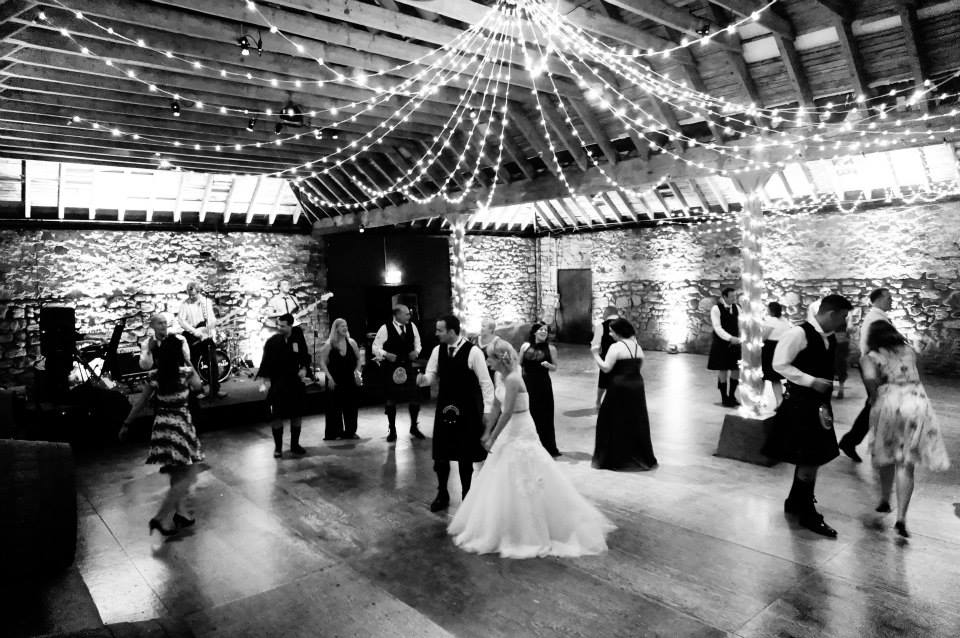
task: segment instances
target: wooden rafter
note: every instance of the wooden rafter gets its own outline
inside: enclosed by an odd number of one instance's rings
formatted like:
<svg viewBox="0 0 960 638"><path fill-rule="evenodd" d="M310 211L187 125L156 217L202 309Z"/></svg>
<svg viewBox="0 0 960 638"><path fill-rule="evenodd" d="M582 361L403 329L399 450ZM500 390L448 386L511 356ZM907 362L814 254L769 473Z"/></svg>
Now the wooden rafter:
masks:
<svg viewBox="0 0 960 638"><path fill-rule="evenodd" d="M818 4L829 10L836 16L847 20L850 16L851 10L851 3L847 0L813 0Z"/></svg>
<svg viewBox="0 0 960 638"><path fill-rule="evenodd" d="M173 211L173 219L175 223L181 222L184 187L186 179L186 173L181 171L179 175L177 190Z"/></svg>
<svg viewBox="0 0 960 638"><path fill-rule="evenodd" d="M616 151L610 141L610 135L606 131L585 100L573 99L568 99L573 108L592 136L609 163L615 165L618 161L618 156Z"/></svg>
<svg viewBox="0 0 960 638"><path fill-rule="evenodd" d="M615 208L619 209L621 216L628 217L635 222L639 221L639 216L632 205L620 191L610 191L603 193L604 198Z"/></svg>
<svg viewBox="0 0 960 638"><path fill-rule="evenodd" d="M223 214L223 220L224 224L229 224L231 219L233 202L235 197L237 188L236 188L239 178L231 180L227 196L225 200Z"/></svg>
<svg viewBox="0 0 960 638"><path fill-rule="evenodd" d="M668 218L673 216L673 211L671 206L670 206L661 192L659 188L653 188L652 191L654 197L662 208L664 213Z"/></svg>
<svg viewBox="0 0 960 638"><path fill-rule="evenodd" d="M28 171L28 162L24 159L21 163L21 198L23 203L24 215L28 220L31 216L32 202L32 188L30 182L30 177Z"/></svg>
<svg viewBox="0 0 960 638"><path fill-rule="evenodd" d="M760 0L709 0L713 4L718 5L743 17L751 17L756 13L759 18L758 23L773 32L789 38L794 38L794 30L789 21L770 9L760 13L760 9L767 4Z"/></svg>
<svg viewBox="0 0 960 638"><path fill-rule="evenodd" d="M798 97L798 102L804 109L813 109L815 105L812 90L793 40L775 33L774 37L781 55L788 77Z"/></svg>
<svg viewBox="0 0 960 638"><path fill-rule="evenodd" d="M897 9L903 31L907 58L916 91L923 91L926 78L924 61L919 46L921 41L918 35L917 24L917 13L916 0L897 0ZM919 108L925 112L929 112L929 101L925 99L920 99L917 104Z"/></svg>
<svg viewBox="0 0 960 638"><path fill-rule="evenodd" d="M669 181L668 184L670 190L680 207L680 208L686 216L690 216L690 207L675 181Z"/></svg>
<svg viewBox="0 0 960 638"><path fill-rule="evenodd" d="M262 175L257 176L255 185L247 209L245 219L245 224L250 224L253 219L255 207L262 188L265 182L265 177Z"/></svg>
<svg viewBox="0 0 960 638"><path fill-rule="evenodd" d="M834 27L836 31L841 50L851 81L852 87L857 96L868 98L872 97L872 91L869 85L865 71L861 54L852 30L852 23L848 20L837 18L834 22Z"/></svg>
<svg viewBox="0 0 960 638"><path fill-rule="evenodd" d="M688 182L691 191L694 195L703 214L709 214L711 211L710 204L697 180L691 178Z"/></svg>

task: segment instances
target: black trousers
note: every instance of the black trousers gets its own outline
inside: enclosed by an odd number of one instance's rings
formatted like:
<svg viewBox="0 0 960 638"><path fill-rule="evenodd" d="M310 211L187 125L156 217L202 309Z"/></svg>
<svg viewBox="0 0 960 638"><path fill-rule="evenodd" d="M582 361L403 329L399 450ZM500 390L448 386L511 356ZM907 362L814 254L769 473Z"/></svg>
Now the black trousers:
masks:
<svg viewBox="0 0 960 638"><path fill-rule="evenodd" d="M338 383L334 389L327 394L328 402L325 412L325 438L332 438L355 434L357 430L359 399L359 390L352 380L348 382Z"/></svg>
<svg viewBox="0 0 960 638"><path fill-rule="evenodd" d="M840 445L843 446L850 445L854 447L862 443L869 431L869 421L871 406L868 398L864 407L856 418L851 429L841 438Z"/></svg>

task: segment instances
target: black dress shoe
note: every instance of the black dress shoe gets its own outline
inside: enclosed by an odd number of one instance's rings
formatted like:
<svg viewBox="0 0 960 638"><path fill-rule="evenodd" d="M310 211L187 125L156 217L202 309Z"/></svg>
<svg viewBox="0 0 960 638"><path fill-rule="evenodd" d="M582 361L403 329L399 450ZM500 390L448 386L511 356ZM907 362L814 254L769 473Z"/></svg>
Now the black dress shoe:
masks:
<svg viewBox="0 0 960 638"><path fill-rule="evenodd" d="M177 528L170 529L164 528L157 518L151 518L148 525L150 536L154 530L159 531L161 535L166 536L170 536L176 534L178 530Z"/></svg>
<svg viewBox="0 0 960 638"><path fill-rule="evenodd" d="M839 449L855 463L861 463L862 459L859 455L856 450L856 446L840 441Z"/></svg>
<svg viewBox="0 0 960 638"><path fill-rule="evenodd" d="M911 536L907 529L906 530L905 521L897 521L895 524L895 528L897 532L901 537L908 538Z"/></svg>
<svg viewBox="0 0 960 638"><path fill-rule="evenodd" d="M395 430L391 430L385 440L389 443L395 442L397 439L397 435Z"/></svg>
<svg viewBox="0 0 960 638"><path fill-rule="evenodd" d="M298 455L302 455L306 454L306 449L299 445L299 444L291 445L291 452Z"/></svg>
<svg viewBox="0 0 960 638"><path fill-rule="evenodd" d="M275 449L274 454L273 452L273 457L278 459L281 458L282 458L282 452L281 450Z"/></svg>
<svg viewBox="0 0 960 638"><path fill-rule="evenodd" d="M173 517L173 521L175 525L178 529L182 529L192 527L196 522L195 518L191 519L181 515L179 513L175 513Z"/></svg>
<svg viewBox="0 0 960 638"><path fill-rule="evenodd" d="M346 434L341 437L342 439L347 440L356 440L361 439L359 435L355 433L351 433L353 434Z"/></svg>
<svg viewBox="0 0 960 638"><path fill-rule="evenodd" d="M805 504L799 501L792 500L788 497L784 502L784 511L786 514L797 515L802 515L805 511L809 509L809 504Z"/></svg>
<svg viewBox="0 0 960 638"><path fill-rule="evenodd" d="M798 521L801 526L820 535L831 538L837 538L838 532L827 524L819 513L814 512L804 515L802 515Z"/></svg>
<svg viewBox="0 0 960 638"><path fill-rule="evenodd" d="M888 501L884 500L885 501L881 501L875 509L876 512L883 513L889 513L892 511L890 505Z"/></svg>
<svg viewBox="0 0 960 638"><path fill-rule="evenodd" d="M324 436L322 440L327 441L336 440L340 438L343 438L341 434L340 436Z"/></svg>
<svg viewBox="0 0 960 638"><path fill-rule="evenodd" d="M416 439L421 440L426 438L424 434L419 430L417 426L412 426L410 430L410 436Z"/></svg>
<svg viewBox="0 0 960 638"><path fill-rule="evenodd" d="M438 494L430 506L430 512L438 512L447 509L449 505L449 494Z"/></svg>

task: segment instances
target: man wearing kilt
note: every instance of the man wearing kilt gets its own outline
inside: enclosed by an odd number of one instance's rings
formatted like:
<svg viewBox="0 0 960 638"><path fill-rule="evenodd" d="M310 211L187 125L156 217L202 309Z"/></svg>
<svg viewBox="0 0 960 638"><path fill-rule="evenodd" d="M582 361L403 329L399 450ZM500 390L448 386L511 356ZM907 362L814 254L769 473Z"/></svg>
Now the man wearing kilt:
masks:
<svg viewBox="0 0 960 638"><path fill-rule="evenodd" d="M305 389L304 380L311 365L311 359L302 331L293 329L294 317L287 312L277 319L278 333L270 337L265 344L261 364L256 376L264 379L259 390L267 393L267 399L272 415L272 431L275 444L274 458L282 458L283 419L288 418L290 422L290 449L294 454L301 455L307 452L299 443L305 404Z"/></svg>
<svg viewBox="0 0 960 638"><path fill-rule="evenodd" d="M410 418L410 433L413 438L420 439L425 438L418 428L418 418L420 407L418 392L415 382L413 363L419 356L421 349L421 341L417 327L411 321L411 312L407 306L398 303L393 309L393 320L381 326L376 335L371 348L381 367L385 392L385 413L388 419L388 442L396 442L396 415L398 403L407 402Z"/></svg>
<svg viewBox="0 0 960 638"><path fill-rule="evenodd" d="M439 386L434 427L432 456L438 480L438 495L429 507L432 512L441 511L449 506L448 481L451 461L458 461L463 498L471 486L473 463L484 461L487 454L481 441L494 401L494 390L481 349L461 336L460 320L453 316L446 316L436 322L436 335L440 344L432 351L425 372L416 379L419 386L428 386L438 379Z"/></svg>
<svg viewBox="0 0 960 638"><path fill-rule="evenodd" d="M735 288L727 287L721 291L721 300L711 310L711 322L713 329L713 338L709 354L707 368L717 372L722 404L726 407L736 407L740 405L735 396L739 380L739 364L741 356L741 341L739 337L739 320L740 308L735 302Z"/></svg>
<svg viewBox="0 0 960 638"><path fill-rule="evenodd" d="M815 486L818 468L837 457L839 450L833 423L831 401L833 386L836 341L832 333L846 325L847 316L852 307L851 302L843 296L832 294L823 298L816 316L789 330L781 337L774 352L773 369L787 380L785 397L777 411L775 424L764 450L768 456L796 466L792 487L784 505L785 513L797 516L801 526L823 536L836 537L838 533L826 523L815 507Z"/></svg>

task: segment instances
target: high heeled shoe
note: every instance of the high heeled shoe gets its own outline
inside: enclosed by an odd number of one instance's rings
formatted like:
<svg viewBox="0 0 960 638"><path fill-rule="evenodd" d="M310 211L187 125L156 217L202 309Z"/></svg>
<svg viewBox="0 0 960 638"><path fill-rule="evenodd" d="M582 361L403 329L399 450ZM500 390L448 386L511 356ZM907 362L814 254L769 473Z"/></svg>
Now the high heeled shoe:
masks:
<svg viewBox="0 0 960 638"><path fill-rule="evenodd" d="M196 524L196 518L191 519L181 515L178 513L174 513L173 520L174 524L178 529L182 529L191 527Z"/></svg>
<svg viewBox="0 0 960 638"><path fill-rule="evenodd" d="M906 527L905 521L897 521L894 526L897 532L901 537L905 538L909 538L911 536Z"/></svg>
<svg viewBox="0 0 960 638"><path fill-rule="evenodd" d="M152 518L149 522L148 527L150 536L154 530L158 531L164 536L170 536L178 532L177 528L171 529L164 528L158 519Z"/></svg>

